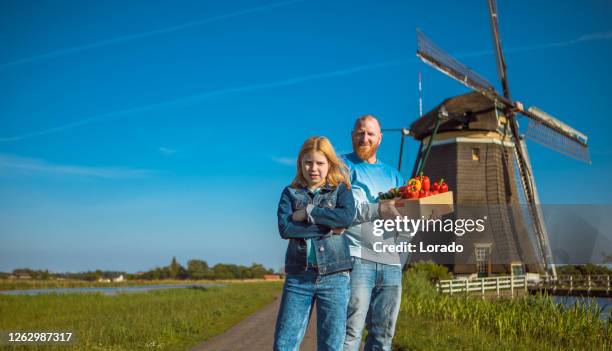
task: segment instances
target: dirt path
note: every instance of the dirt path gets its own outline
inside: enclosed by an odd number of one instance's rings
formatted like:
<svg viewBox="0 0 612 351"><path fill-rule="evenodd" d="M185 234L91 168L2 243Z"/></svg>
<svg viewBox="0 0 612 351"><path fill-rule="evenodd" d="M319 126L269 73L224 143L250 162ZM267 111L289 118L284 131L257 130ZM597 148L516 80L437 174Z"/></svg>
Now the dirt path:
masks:
<svg viewBox="0 0 612 351"><path fill-rule="evenodd" d="M275 301L264 307L240 322L222 334L216 336L194 347L191 351L198 351L202 350L211 351L237 351L272 350L275 322L281 299L278 297ZM301 351L316 351L316 313L313 313L305 336L301 346Z"/></svg>

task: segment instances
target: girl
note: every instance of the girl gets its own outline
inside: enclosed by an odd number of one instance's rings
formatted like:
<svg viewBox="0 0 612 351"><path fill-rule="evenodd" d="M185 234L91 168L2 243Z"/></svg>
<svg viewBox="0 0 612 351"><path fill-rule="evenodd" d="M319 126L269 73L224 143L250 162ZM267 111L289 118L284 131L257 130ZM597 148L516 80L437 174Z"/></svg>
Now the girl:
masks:
<svg viewBox="0 0 612 351"><path fill-rule="evenodd" d="M299 153L297 164L297 174L291 185L283 190L277 211L279 231L282 238L289 240L285 261L285 270L286 276L281 304L276 324L274 350L298 350L307 327L313 305L316 300L317 314L317 350L341 350L346 330L347 307L350 294L349 281L349 272L352 267L348 244L343 233L344 229L351 225L355 215L354 199L351 193L347 168L337 156L329 140L324 137L312 137L305 141Z"/></svg>

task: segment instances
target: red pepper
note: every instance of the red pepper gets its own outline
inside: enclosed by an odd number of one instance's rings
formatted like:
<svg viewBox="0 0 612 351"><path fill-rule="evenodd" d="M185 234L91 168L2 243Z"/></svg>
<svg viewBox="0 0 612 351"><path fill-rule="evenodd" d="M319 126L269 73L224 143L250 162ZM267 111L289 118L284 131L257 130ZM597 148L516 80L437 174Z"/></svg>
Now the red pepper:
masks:
<svg viewBox="0 0 612 351"><path fill-rule="evenodd" d="M408 181L407 186L415 188L417 192L420 191L422 187L421 182L418 178L414 177L416 178L412 178Z"/></svg>
<svg viewBox="0 0 612 351"><path fill-rule="evenodd" d="M439 189L439 193L443 193L448 191L448 185L442 178L440 181Z"/></svg>
<svg viewBox="0 0 612 351"><path fill-rule="evenodd" d="M415 178L418 179L421 183L421 188L425 190L427 192L428 190L429 192L431 187L430 178L427 176L423 175L422 171L421 174Z"/></svg>
<svg viewBox="0 0 612 351"><path fill-rule="evenodd" d="M407 186L406 189L405 194L406 198L411 199L415 199L419 197L419 193L416 189L415 187Z"/></svg>

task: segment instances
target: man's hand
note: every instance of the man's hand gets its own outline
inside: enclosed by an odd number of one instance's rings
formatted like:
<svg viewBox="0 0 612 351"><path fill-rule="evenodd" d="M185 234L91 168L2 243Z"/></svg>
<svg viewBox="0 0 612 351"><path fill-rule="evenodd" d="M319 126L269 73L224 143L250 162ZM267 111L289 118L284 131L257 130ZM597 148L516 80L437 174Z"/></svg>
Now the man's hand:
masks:
<svg viewBox="0 0 612 351"><path fill-rule="evenodd" d="M332 233L336 235L340 235L344 233L346 229L347 228L332 228Z"/></svg>
<svg viewBox="0 0 612 351"><path fill-rule="evenodd" d="M292 220L298 222L302 222L306 220L307 218L307 214L306 209L301 209L294 211L292 215Z"/></svg>
<svg viewBox="0 0 612 351"><path fill-rule="evenodd" d="M401 216L401 215L397 210L395 206L395 200L385 200L379 202L379 214L380 218L385 219L394 219L399 216Z"/></svg>

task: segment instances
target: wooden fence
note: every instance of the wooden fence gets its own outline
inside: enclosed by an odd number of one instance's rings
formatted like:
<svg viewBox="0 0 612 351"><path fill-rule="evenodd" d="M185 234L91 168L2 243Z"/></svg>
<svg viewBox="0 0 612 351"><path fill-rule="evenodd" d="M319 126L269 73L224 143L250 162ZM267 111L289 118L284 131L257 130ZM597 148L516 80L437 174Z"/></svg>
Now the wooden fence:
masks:
<svg viewBox="0 0 612 351"><path fill-rule="evenodd" d="M585 291L589 294L594 291L603 292L608 296L612 290L611 287L611 279L610 275L581 275L577 276L570 275L566 276L560 276L556 279L552 279L552 277L547 276L543 276L539 284L535 285L538 287L542 287L553 291L561 290L570 294L577 291Z"/></svg>
<svg viewBox="0 0 612 351"><path fill-rule="evenodd" d="M514 275L512 276L503 276L463 279L440 280L437 284L438 291L449 294L466 293L479 293L484 297L486 293L495 294L499 297L503 293L510 293L511 296L520 291L526 292L531 289L538 290L546 290L550 292L563 292L568 294L579 293L585 293L589 295L593 292L605 293L609 297L611 290L611 277L607 275L565 276L559 276L556 280L549 276L528 275Z"/></svg>
<svg viewBox="0 0 612 351"><path fill-rule="evenodd" d="M528 287L527 275L515 275L513 276L503 276L468 279L462 279L442 280L438 282L438 290L444 293L454 294L468 292L479 292L484 296L487 291L495 291L498 297L500 295L500 291L508 290L509 289L512 296L514 296L515 290L520 289L527 291Z"/></svg>

